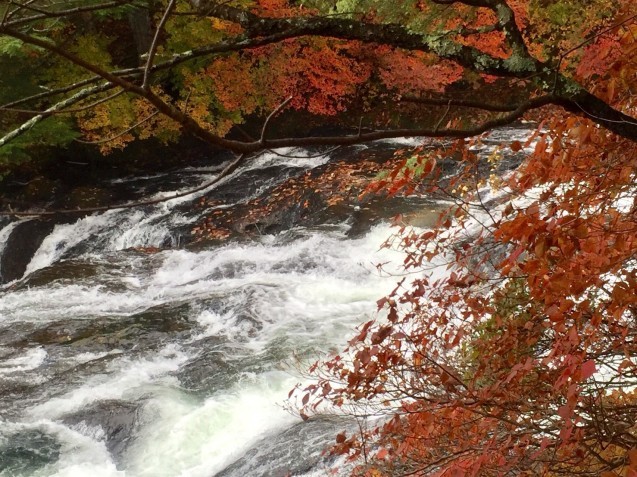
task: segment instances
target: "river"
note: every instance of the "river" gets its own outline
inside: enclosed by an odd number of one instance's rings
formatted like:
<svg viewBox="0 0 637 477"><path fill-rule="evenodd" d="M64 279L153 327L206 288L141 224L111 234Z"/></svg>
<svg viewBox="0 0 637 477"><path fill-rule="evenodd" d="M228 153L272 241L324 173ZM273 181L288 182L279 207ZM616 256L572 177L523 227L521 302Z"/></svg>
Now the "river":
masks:
<svg viewBox="0 0 637 477"><path fill-rule="evenodd" d="M0 477L196 477L323 476L335 462L320 454L341 428L349 426L347 419L334 416L303 422L283 408L288 391L305 379L300 370L320 354L342 350L356 325L374 316L377 300L394 288L397 277L377 272L376 263L402 263L399 252L378 248L393 230L384 221L353 235L351 220L309 227L298 226L282 232L233 239L218 244L183 244L181 239L200 218L202 212L192 205L205 192L144 208L110 211L55 226L37 249L22 278L5 285L0 291ZM288 174L325 163L327 156L310 156L300 160L267 153L224 180L218 187L229 187L257 169L271 172L251 194L261 193L280 179L282 170L271 170L274 162ZM169 194L209 180L214 174L201 172L180 183L171 177ZM143 180L162 181L162 177L136 178L133 186L145 193ZM0 230L0 243L14 230L14 222ZM436 207L430 207L428 214L433 218ZM162 248L149 254L148 247Z"/></svg>

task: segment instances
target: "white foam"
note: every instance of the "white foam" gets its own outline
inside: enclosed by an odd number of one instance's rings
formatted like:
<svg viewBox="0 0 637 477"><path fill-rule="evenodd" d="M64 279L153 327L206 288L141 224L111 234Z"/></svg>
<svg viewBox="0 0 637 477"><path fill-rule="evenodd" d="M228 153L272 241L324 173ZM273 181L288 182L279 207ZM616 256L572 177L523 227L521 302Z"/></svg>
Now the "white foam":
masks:
<svg viewBox="0 0 637 477"><path fill-rule="evenodd" d="M21 371L27 371L36 369L43 364L47 357L47 353L43 347L37 347L28 350L24 355L0 361L0 375L6 375L15 373Z"/></svg>
<svg viewBox="0 0 637 477"><path fill-rule="evenodd" d="M27 267L25 272L25 276L36 270L43 268L51 264L60 258L64 252L88 238L99 230L112 225L112 216L117 212L113 211L109 211L99 215L88 216L70 224L60 224L56 225L51 233L45 238L37 251L32 258Z"/></svg>
<svg viewBox="0 0 637 477"><path fill-rule="evenodd" d="M96 361L108 356L123 354L122 350L117 349L112 351L95 353L91 352L80 353L75 355L67 359L77 364L84 364L92 361Z"/></svg>
<svg viewBox="0 0 637 477"><path fill-rule="evenodd" d="M10 223L0 230L0 257L1 257L5 247L8 239L11 233L15 228L19 224L23 222L27 221L27 219L23 220L10 222Z"/></svg>
<svg viewBox="0 0 637 477"><path fill-rule="evenodd" d="M297 148L279 148L262 154L256 157L248 159L239 172L239 174L246 171L265 168L275 166L281 166L305 168L310 168L319 166L329 161L329 155Z"/></svg>
<svg viewBox="0 0 637 477"><path fill-rule="evenodd" d="M159 354L150 358L135 360L124 358L111 363L112 375L95 375L85 383L61 396L56 397L28 409L26 413L32 420L43 419L54 419L79 410L99 401L106 400L136 400L146 392L148 386L161 384L169 386L177 385L177 380L168 374L177 371L181 365L188 359L187 355L175 345L171 344L161 350Z"/></svg>
<svg viewBox="0 0 637 477"><path fill-rule="evenodd" d="M105 290L103 286L67 285L58 285L47 288L37 288L15 291L0 296L0 321L6 323L22 321L27 322L44 322L70 318L79 319L93 318L102 315L127 315L143 310L153 302L146 297L130 293L116 293Z"/></svg>
<svg viewBox="0 0 637 477"><path fill-rule="evenodd" d="M257 376L246 376L244 381L224 393L207 398L202 402L194 400L176 390L163 393L155 398L145 409L145 418L153 423L143 429L130 452L129 472L136 477L209 477L222 470L242 455L252 445L268 434L294 423L296 419L275 404L295 383L294 379L282 372L270 372Z"/></svg>
<svg viewBox="0 0 637 477"><path fill-rule="evenodd" d="M167 250L154 255L110 254L106 259L102 252L157 243L165 238L171 226L187 223L188 219L172 212L172 207L193 197L169 201L148 211L115 211L82 219L74 224L56 226L29 265L29 272L52 264L73 246L94 236L100 240L91 253L92 260L113 260L113 264L101 269L98 284L94 277L78 278L72 284L59 282L0 294L0 322L44 322L60 320L129 316L156 306L189 303L189 318L196 329L178 346L173 344L134 360L118 350L79 354L65 359L82 364L111 355L103 371L26 410L24 417L30 426L42 426L64 444L59 463L49 465L42 476L79 477L94 475L101 477L211 477L242 455L254 444L297 421L278 406L299 379L280 370L277 356L309 358L313 351L341 350L356 325L374 315L377 300L396 286L397 277L376 272L374 263L388 263L395 268L388 272L400 272L403 254L378 247L393 232L388 225L379 225L363 238L348 239L340 229L309 231L298 230L279 236L265 236L252 243L232 243L213 249L195 251ZM105 448L101 429L78 425L71 429L51 421L110 399L143 403L140 425L122 464L126 471L118 471ZM215 386L214 394L203 397L182 390L175 375L201 351L199 341L209 336L221 336L226 359L250 363L255 373L241 372L231 377L231 387ZM278 165L310 167L327 159L288 149L286 155L307 155L303 159L283 158L269 152L247 164L234 175L250 169ZM8 363L14 369L34 370L48 359L43 348L36 348ZM167 226L159 225L158 218L167 217Z"/></svg>

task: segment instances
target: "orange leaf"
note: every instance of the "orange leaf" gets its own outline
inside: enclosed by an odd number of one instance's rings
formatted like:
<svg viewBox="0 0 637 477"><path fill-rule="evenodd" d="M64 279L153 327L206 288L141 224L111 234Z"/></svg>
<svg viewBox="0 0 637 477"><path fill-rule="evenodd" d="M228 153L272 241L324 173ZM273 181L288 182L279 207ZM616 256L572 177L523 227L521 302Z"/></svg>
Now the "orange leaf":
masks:
<svg viewBox="0 0 637 477"><path fill-rule="evenodd" d="M384 459L388 454L388 450L384 448L381 448L376 455L377 459Z"/></svg>
<svg viewBox="0 0 637 477"><path fill-rule="evenodd" d="M628 451L629 465L630 469L633 470L637 470L637 447L635 447Z"/></svg>

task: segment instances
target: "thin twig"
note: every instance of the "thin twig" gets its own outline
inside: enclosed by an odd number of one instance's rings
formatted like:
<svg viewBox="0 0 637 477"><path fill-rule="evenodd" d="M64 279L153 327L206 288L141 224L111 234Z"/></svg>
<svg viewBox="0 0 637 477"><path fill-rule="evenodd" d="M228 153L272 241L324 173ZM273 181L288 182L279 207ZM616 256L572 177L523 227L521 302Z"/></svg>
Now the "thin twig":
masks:
<svg viewBox="0 0 637 477"><path fill-rule="evenodd" d="M627 18L622 21L612 25L602 30L591 37L587 38L575 46L560 55L558 62L555 68L555 75L554 79L553 92L556 90L559 72L562 63L565 58L574 52L605 34L637 18L637 13Z"/></svg>
<svg viewBox="0 0 637 477"><path fill-rule="evenodd" d="M159 113L160 112L156 110L149 115L138 122L122 131L111 137L94 141L86 141L78 139L75 139L76 142L84 144L89 144L94 145L107 143L119 138L128 133L137 127L146 122Z"/></svg>
<svg viewBox="0 0 637 477"><path fill-rule="evenodd" d="M7 4L3 14L2 21L1 19L0 25L5 25L6 22L9 14L10 9L9 4Z"/></svg>
<svg viewBox="0 0 637 477"><path fill-rule="evenodd" d="M437 132L440 126L445 118L449 112L451 106L451 102L449 102L445 111L439 120L436 124L434 128L434 131Z"/></svg>
<svg viewBox="0 0 637 477"><path fill-rule="evenodd" d="M157 51L158 41L161 31L166 23L171 12L175 5L175 0L170 0L168 5L157 28L149 51L144 73L142 87L144 90L148 89L148 83L150 74L150 70L152 66L153 60Z"/></svg>
<svg viewBox="0 0 637 477"><path fill-rule="evenodd" d="M0 109L4 109L13 108L18 105L62 94L84 87L97 82L102 78L98 76L94 76L94 77L80 81L64 87L55 89L48 89L41 93L39 93L10 102L0 106ZM115 85L111 85L111 89L115 87Z"/></svg>
<svg viewBox="0 0 637 477"><path fill-rule="evenodd" d="M235 171L238 167L248 155L246 154L241 154L227 166L216 176L211 180L197 187L166 197L123 204L97 207L72 209L61 209L41 211L34 211L32 210L19 212L13 211L0 211L0 216L13 216L17 217L32 216L47 216L77 214L100 212L112 210L126 209L150 205L154 205L190 195L203 190L214 185L230 174Z"/></svg>
<svg viewBox="0 0 637 477"><path fill-rule="evenodd" d="M264 144L265 142L265 136L266 130L271 119L289 103L294 97L290 96L278 106L269 114L264 123L262 129L259 143Z"/></svg>
<svg viewBox="0 0 637 477"><path fill-rule="evenodd" d="M18 12L20 9L24 9L36 12L47 16L51 13L50 12L46 10L31 6L28 3L24 4L11 0L7 3L14 5L18 7ZM33 2L28 2L31 3Z"/></svg>
<svg viewBox="0 0 637 477"><path fill-rule="evenodd" d="M48 116L54 115L76 113L85 111L105 102L109 101L119 96L125 92L121 89L120 91L101 99L95 101L87 105L80 107L54 111L44 110L34 110L6 107L0 106L0 111L9 111L24 114L28 114Z"/></svg>
<svg viewBox="0 0 637 477"><path fill-rule="evenodd" d="M495 104L477 100L473 100L450 98L429 98L405 96L400 98L400 102L412 103L436 106L451 106L478 109L494 112L510 112L516 110L519 106L519 104Z"/></svg>
<svg viewBox="0 0 637 477"><path fill-rule="evenodd" d="M108 2L101 4L73 8L65 10L61 10L56 12L47 12L45 11L37 15L17 19L6 23L7 26L20 26L34 21L52 18L69 16L75 14L108 9L127 4L129 0L118 0L116 1ZM19 10L19 8L10 14L9 17Z"/></svg>

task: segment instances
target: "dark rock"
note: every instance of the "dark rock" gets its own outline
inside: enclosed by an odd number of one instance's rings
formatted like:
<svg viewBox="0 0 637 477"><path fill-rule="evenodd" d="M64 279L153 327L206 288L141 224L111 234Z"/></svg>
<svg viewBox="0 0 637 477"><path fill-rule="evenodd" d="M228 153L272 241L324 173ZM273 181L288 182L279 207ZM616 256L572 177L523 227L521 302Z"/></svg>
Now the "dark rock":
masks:
<svg viewBox="0 0 637 477"><path fill-rule="evenodd" d="M72 346L79 352L109 351L113 349L121 349L130 350L138 347L145 350L151 350L161 346L162 341L168 333L174 338L189 331L192 325L189 321L187 303L178 306L160 305L131 316L118 318L98 317L91 320L80 319L74 320L66 320L52 323L31 333L24 338L25 343L31 343L44 346L62 344ZM15 345L24 344L19 342Z"/></svg>
<svg viewBox="0 0 637 477"><path fill-rule="evenodd" d="M229 388L238 378L238 370L229 362L222 350L204 349L198 356L182 366L177 375L181 386L185 389L204 395L208 395L212 390ZM216 347L216 339L211 338L206 341Z"/></svg>
<svg viewBox="0 0 637 477"><path fill-rule="evenodd" d="M87 186L82 186L73 189L70 193L66 195L64 202L66 207L72 209L98 207L107 205L113 202L111 195L107 190L99 187Z"/></svg>
<svg viewBox="0 0 637 477"><path fill-rule="evenodd" d="M23 200L30 203L37 202L48 202L53 200L60 191L59 181L52 180L46 177L40 176L31 181L25 186L23 194Z"/></svg>
<svg viewBox="0 0 637 477"><path fill-rule="evenodd" d="M6 283L21 278L25 271L34 254L40 246L45 237L52 231L55 225L55 221L51 220L32 220L19 224L13 229L6 242L2 256L0 259L0 283Z"/></svg>
<svg viewBox="0 0 637 477"><path fill-rule="evenodd" d="M46 267L35 271L15 285L13 289L18 290L28 289L30 287L42 287L55 282L59 282L89 279L97 277L101 270L97 265L78 260L68 260L57 263L53 266Z"/></svg>
<svg viewBox="0 0 637 477"><path fill-rule="evenodd" d="M322 465L329 466L330 460L329 456L324 455L324 450L334 443L335 436L343 426L354 428L351 420L331 418L316 418L295 425L275 436L269 436L258 442L239 459L214 477L286 477L305 473Z"/></svg>
<svg viewBox="0 0 637 477"><path fill-rule="evenodd" d="M245 235L257 235L279 233L299 225L308 226L339 223L349 218L355 207L368 199L361 199L360 195L381 170L388 166L391 161L398 162L394 157L394 148L381 145L373 150L369 149L344 148L332 154L329 162L308 170L283 170L274 177L278 180L267 179L263 183L269 186L256 187L257 196L222 209L218 207L220 198L216 189L201 203L213 207L202 223L195 228L194 233L202 240L216 240ZM261 174L269 169L254 171ZM245 183L254 183L256 180L250 180Z"/></svg>
<svg viewBox="0 0 637 477"><path fill-rule="evenodd" d="M101 428L104 433L104 438L106 446L108 450L114 458L116 462L120 460L131 441L139 420L140 410L139 404L114 400L99 402L90 408L81 410L73 414L66 416L62 421L67 425L80 429L84 426Z"/></svg>

